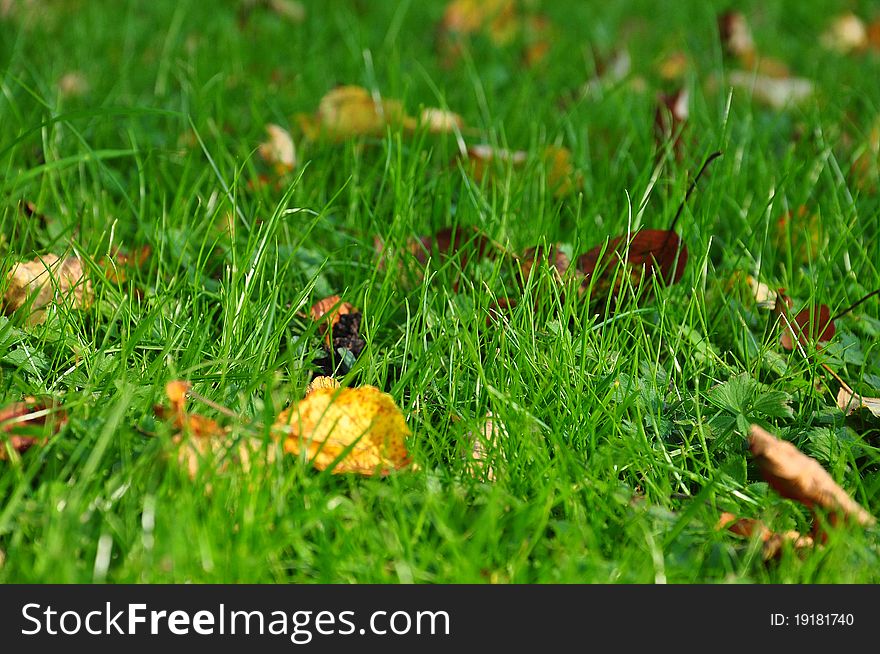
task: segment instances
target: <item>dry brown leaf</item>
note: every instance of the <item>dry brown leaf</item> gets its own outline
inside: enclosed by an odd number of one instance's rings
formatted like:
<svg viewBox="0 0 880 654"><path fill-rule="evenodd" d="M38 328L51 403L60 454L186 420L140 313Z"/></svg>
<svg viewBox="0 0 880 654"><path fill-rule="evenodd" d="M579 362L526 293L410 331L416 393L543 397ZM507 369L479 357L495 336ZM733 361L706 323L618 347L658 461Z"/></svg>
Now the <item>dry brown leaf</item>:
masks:
<svg viewBox="0 0 880 654"><path fill-rule="evenodd" d="M7 446L20 454L35 445L44 445L50 437L56 435L67 422L66 412L53 402L27 397L22 401L11 404L0 409L0 460L7 459Z"/></svg>
<svg viewBox="0 0 880 654"><path fill-rule="evenodd" d="M782 552L785 543L790 543L794 549L798 550L811 548L815 545L813 538L793 530L780 533L773 532L759 520L746 518L737 518L733 513L723 512L716 526L716 531L726 529L735 534L748 538L758 537L762 542L762 558L766 561L777 558Z"/></svg>
<svg viewBox="0 0 880 654"><path fill-rule="evenodd" d="M869 42L867 29L863 21L853 13L849 12L838 16L834 19L829 28L820 39L821 44L826 48L844 54L863 50L868 47Z"/></svg>
<svg viewBox="0 0 880 654"><path fill-rule="evenodd" d="M501 47L507 45L515 39L521 28L521 19L518 12L516 0L451 0L447 5L439 25L438 46L443 65L453 66L460 58L463 44L475 33L484 33L494 45Z"/></svg>
<svg viewBox="0 0 880 654"><path fill-rule="evenodd" d="M487 144L479 144L468 147L467 152L470 167L469 171L474 180L479 183L488 178L494 178L503 170L523 166L529 157L525 151L515 151L499 148L495 148Z"/></svg>
<svg viewBox="0 0 880 654"><path fill-rule="evenodd" d="M735 70L730 72L728 79L731 86L748 92L756 100L774 109L780 110L792 105L796 105L803 102L812 96L814 88L812 81L803 78L793 77L782 78L769 76L764 74L755 74L740 70Z"/></svg>
<svg viewBox="0 0 880 654"><path fill-rule="evenodd" d="M866 397L858 394L847 386L842 384L837 396L837 405L847 416L851 415L860 410L867 410L875 417L880 419L880 398Z"/></svg>
<svg viewBox="0 0 880 654"><path fill-rule="evenodd" d="M671 94L660 94L657 99L657 106L655 112L655 137L658 147L661 151L666 143L671 142L673 152L679 160L682 155L682 140L683 128L689 116L689 91L684 87Z"/></svg>
<svg viewBox="0 0 880 654"><path fill-rule="evenodd" d="M23 308L30 311L25 323L32 326L45 321L47 308L51 305L62 305L75 309L86 309L91 305L93 298L91 282L85 274L81 261L75 257L69 257L63 260L53 254L46 254L32 261L17 263L7 274L8 287L3 300L4 311L8 314Z"/></svg>
<svg viewBox="0 0 880 654"><path fill-rule="evenodd" d="M329 348L331 341L333 328L340 322L342 316L358 311L353 305L347 302L342 302L338 295L333 295L318 301L310 307L309 313L313 321L319 322L318 328L325 337L325 342Z"/></svg>
<svg viewBox="0 0 880 654"><path fill-rule="evenodd" d="M259 153L263 160L272 167L276 175L283 176L293 171L297 164L295 148L292 138L288 131L276 124L267 124L265 128L269 139L259 145Z"/></svg>
<svg viewBox="0 0 880 654"><path fill-rule="evenodd" d="M536 263L541 268L547 268L553 272L555 277L560 280L565 276L570 266L570 261L568 257L564 252L560 244L551 244L549 247L539 246L532 247L527 249L520 258L520 268L523 281L528 280Z"/></svg>
<svg viewBox="0 0 880 654"><path fill-rule="evenodd" d="M551 145L546 147L541 155L546 169L546 178L548 187L556 197L562 197L568 195L582 186L583 181L580 175L575 173L571 158L571 152L565 147Z"/></svg>
<svg viewBox="0 0 880 654"><path fill-rule="evenodd" d="M526 66L532 68L542 64L546 59L554 38L554 32L552 24L547 16L539 15L529 15L523 24L524 39L526 44L523 54L523 60Z"/></svg>
<svg viewBox="0 0 880 654"><path fill-rule="evenodd" d="M306 8L302 3L296 0L267 0L267 4L272 11L279 16L293 23L302 23L306 17Z"/></svg>
<svg viewBox="0 0 880 654"><path fill-rule="evenodd" d="M863 526L874 525L875 519L848 495L833 479L816 460L802 453L792 444L776 437L757 425L752 424L750 429L749 440L750 449L758 464L765 479L781 496L801 502L813 511L817 507L829 512L833 520L839 513L845 518L851 518Z"/></svg>
<svg viewBox="0 0 880 654"><path fill-rule="evenodd" d="M396 100L375 98L366 88L349 85L335 88L326 94L321 100L315 116L298 115L299 123L307 139L314 140L325 138L336 141L341 141L355 137L382 134L387 126L401 126L407 129L414 129L415 120L407 116L400 102Z"/></svg>
<svg viewBox="0 0 880 654"><path fill-rule="evenodd" d="M404 440L411 434L402 413L390 396L370 385L356 388L324 388L313 391L295 406L280 413L272 430L284 439L284 451L299 456L303 456L319 470L324 470L333 465L332 473L354 472L364 475L385 474L409 466L411 461Z"/></svg>

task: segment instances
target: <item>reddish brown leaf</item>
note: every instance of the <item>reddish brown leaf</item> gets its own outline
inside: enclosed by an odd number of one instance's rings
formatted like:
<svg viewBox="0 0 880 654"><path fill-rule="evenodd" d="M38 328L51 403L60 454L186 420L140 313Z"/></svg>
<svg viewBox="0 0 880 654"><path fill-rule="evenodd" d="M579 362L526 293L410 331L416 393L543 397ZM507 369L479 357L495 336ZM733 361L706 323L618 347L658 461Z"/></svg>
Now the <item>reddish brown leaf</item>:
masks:
<svg viewBox="0 0 880 654"><path fill-rule="evenodd" d="M322 334L325 334L325 342L330 345L332 330L339 322L342 316L356 311L355 307L347 302L342 302L338 295L333 295L318 301L309 310L310 315L315 322L320 321L318 327Z"/></svg>
<svg viewBox="0 0 880 654"><path fill-rule="evenodd" d="M576 269L585 275L584 286L594 282L600 290L608 289L614 296L618 292L621 279L617 276L615 288L610 288L615 279L617 263L623 261L632 280L637 284L644 278L650 278L659 274L669 284L677 283L683 275L687 261L687 249L676 232L666 230L646 229L636 233L628 243L624 235L610 240L607 245L598 245L579 257ZM598 275L598 281L591 281L594 275Z"/></svg>
<svg viewBox="0 0 880 654"><path fill-rule="evenodd" d="M880 418L880 398L870 397L865 397L857 393L843 383L837 395L837 404L840 409L844 411L847 416L851 415L860 410L866 410L872 414L875 418Z"/></svg>
<svg viewBox="0 0 880 654"><path fill-rule="evenodd" d="M132 251L125 251L117 247L110 256L105 258L100 261L100 265L104 270L105 277L111 282L117 284L123 283L127 280L130 273L140 269L146 264L152 253L151 245L144 245Z"/></svg>
<svg viewBox="0 0 880 654"><path fill-rule="evenodd" d="M789 318L787 323L783 321L782 334L780 338L780 342L783 348L789 351L794 349L796 340L800 342L803 346L830 341L836 331L835 327L831 319L830 311L827 305L823 304L806 308L797 314L793 319Z"/></svg>
<svg viewBox="0 0 880 654"><path fill-rule="evenodd" d="M0 460L7 459L7 446L20 453L35 445L44 445L48 438L58 433L67 421L67 414L54 402L27 397L23 401L11 404L0 409Z"/></svg>
<svg viewBox="0 0 880 654"><path fill-rule="evenodd" d="M760 468L762 475L771 487L784 497L798 501L815 511L816 507L823 509L831 514L832 519L839 514L845 518L851 518L863 526L875 524L875 519L848 495L833 479L816 460L802 453L792 444L776 437L754 423L750 428L749 439L750 449Z"/></svg>
<svg viewBox="0 0 880 654"><path fill-rule="evenodd" d="M689 117L689 92L685 87L671 94L659 94L655 114L655 134L658 146L662 149L664 144L671 141L673 152L678 159L682 154L682 136L683 126Z"/></svg>
<svg viewBox="0 0 880 654"><path fill-rule="evenodd" d="M562 278L566 273L570 266L570 261L559 245L558 244L547 247L537 246L526 250L520 260L520 267L523 280L527 280L530 276L535 265L552 270L558 278Z"/></svg>
<svg viewBox="0 0 880 654"><path fill-rule="evenodd" d="M718 23L721 43L725 53L737 59L743 67L750 68L754 64L756 56L754 41L747 19L742 13L734 11L728 11L719 16Z"/></svg>

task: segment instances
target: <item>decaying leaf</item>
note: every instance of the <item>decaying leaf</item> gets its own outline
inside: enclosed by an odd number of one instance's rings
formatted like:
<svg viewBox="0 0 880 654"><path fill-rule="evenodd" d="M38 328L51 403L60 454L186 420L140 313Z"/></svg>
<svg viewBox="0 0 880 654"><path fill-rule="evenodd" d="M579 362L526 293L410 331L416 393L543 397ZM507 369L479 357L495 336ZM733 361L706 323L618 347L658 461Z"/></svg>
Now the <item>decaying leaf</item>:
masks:
<svg viewBox="0 0 880 654"><path fill-rule="evenodd" d="M73 97L78 97L86 94L89 90L89 84L87 79L83 73L79 71L71 71L63 75L58 82L58 89L61 96L66 98Z"/></svg>
<svg viewBox="0 0 880 654"><path fill-rule="evenodd" d="M355 307L348 302L343 302L338 294L321 299L310 307L309 313L313 321L319 322L318 327L322 334L325 334L325 341L328 346L331 346L332 332L333 328L340 322L341 316L349 314L356 311Z"/></svg>
<svg viewBox="0 0 880 654"><path fill-rule="evenodd" d="M716 526L716 531L726 529L735 534L748 538L759 538L762 542L762 558L766 561L779 557L786 543L788 543L796 550L808 549L814 546L813 538L793 530L780 533L773 532L768 528L760 520L747 518L738 518L733 514L725 512L722 513Z"/></svg>
<svg viewBox="0 0 880 654"><path fill-rule="evenodd" d="M581 176L574 169L571 152L565 147L552 145L546 147L541 155L545 166L547 185L556 197L563 197L580 188L583 183Z"/></svg>
<svg viewBox="0 0 880 654"><path fill-rule="evenodd" d="M520 19L516 0L451 0L446 7L438 28L438 49L444 66L452 66L459 60L463 46L470 37L478 33L484 34L495 46L505 46L515 39L520 28Z"/></svg>
<svg viewBox="0 0 880 654"><path fill-rule="evenodd" d="M660 60L657 66L657 72L662 79L669 81L674 81L681 80L685 75L690 65L686 54L680 51L676 51L667 55Z"/></svg>
<svg viewBox="0 0 880 654"><path fill-rule="evenodd" d="M503 177L504 172L510 169L523 166L529 157L525 151L515 151L499 148L495 148L486 144L479 144L467 147L467 153L469 165L469 173L478 184L487 178L494 178Z"/></svg>
<svg viewBox="0 0 880 654"><path fill-rule="evenodd" d="M728 79L731 86L748 92L756 100L774 109L780 110L792 105L800 104L812 96L814 89L813 82L807 79L796 77L774 77L764 74L757 74L740 70L735 70L730 72Z"/></svg>
<svg viewBox="0 0 880 654"><path fill-rule="evenodd" d="M380 135L389 126L399 126L409 129L415 129L415 120L407 116L401 103L397 100L376 98L365 88L352 85L338 87L330 91L321 99L316 114L312 116L301 114L296 117L307 139L316 140L323 138L336 141L340 141L360 136Z"/></svg>
<svg viewBox="0 0 880 654"><path fill-rule="evenodd" d="M331 467L333 473L353 472L365 475L384 474L411 465L405 442L410 433L402 413L390 396L370 385L356 388L324 388L313 391L295 406L280 413L272 430L282 437L285 451L305 458L321 471Z"/></svg>
<svg viewBox="0 0 880 654"><path fill-rule="evenodd" d="M784 497L798 501L814 511L818 508L827 511L833 522L837 516L853 519L862 526L868 526L875 523L875 519L848 495L833 479L816 460L802 453L792 444L776 437L757 425L752 424L749 434L749 443L751 451L760 468L764 478L772 488Z"/></svg>
<svg viewBox="0 0 880 654"><path fill-rule="evenodd" d="M325 376L331 377L348 369L350 361L356 359L363 350L366 344L360 333L362 313L348 302L342 302L340 297L335 295L319 301L309 309L312 320L319 321L319 329L324 335L323 347L326 354L314 362Z"/></svg>
<svg viewBox="0 0 880 654"><path fill-rule="evenodd" d="M848 416L862 410L868 411L876 418L880 419L880 398L861 396L844 384L842 384L837 396L837 406Z"/></svg>
<svg viewBox="0 0 880 654"><path fill-rule="evenodd" d="M628 241L625 235L613 238L606 244L598 245L579 257L577 261L577 270L585 276L583 287L593 285L595 293L617 295L622 280L617 270L618 261L624 263L626 272L635 284L658 275L669 284L677 283L683 276L687 261L687 249L676 232L667 230L645 229L634 234Z"/></svg>
<svg viewBox="0 0 880 654"><path fill-rule="evenodd" d="M63 260L53 254L46 254L32 261L17 263L7 274L8 287L3 300L4 311L8 314L24 308L30 312L26 321L29 326L45 322L47 308L51 305L61 305L76 309L86 309L91 305L93 298L91 282L85 274L81 261L75 257L69 257Z"/></svg>
<svg viewBox="0 0 880 654"><path fill-rule="evenodd" d="M265 128L269 139L260 145L258 151L263 160L272 167L276 175L283 176L293 171L297 164L295 148L292 138L288 131L276 124L267 124Z"/></svg>
<svg viewBox="0 0 880 654"><path fill-rule="evenodd" d="M44 445L50 437L58 433L67 422L67 413L54 402L28 397L22 401L14 403L0 409L0 460L5 460L8 454L7 449L20 453L35 445Z"/></svg>
<svg viewBox="0 0 880 654"><path fill-rule="evenodd" d="M853 13L849 12L835 17L829 28L822 36L820 41L825 48L844 54L863 50L868 47L868 31L863 21Z"/></svg>

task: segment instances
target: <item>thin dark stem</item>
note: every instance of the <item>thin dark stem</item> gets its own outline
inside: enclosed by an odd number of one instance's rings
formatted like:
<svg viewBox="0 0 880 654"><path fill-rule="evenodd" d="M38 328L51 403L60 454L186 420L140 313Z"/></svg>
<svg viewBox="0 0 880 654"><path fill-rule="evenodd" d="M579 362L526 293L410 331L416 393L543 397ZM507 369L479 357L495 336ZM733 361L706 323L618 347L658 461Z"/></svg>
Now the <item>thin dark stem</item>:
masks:
<svg viewBox="0 0 880 654"><path fill-rule="evenodd" d="M853 304L839 312L829 320L829 323L832 323L839 318L848 313L852 311L857 307L865 302L872 297L876 295L880 294L880 287L860 299Z"/></svg>
<svg viewBox="0 0 880 654"><path fill-rule="evenodd" d="M709 155L705 162L702 165L687 191L685 196L678 208L674 218L668 229L671 232L675 227L690 197L695 189L700 178L710 163L723 154L721 151L716 151Z"/></svg>

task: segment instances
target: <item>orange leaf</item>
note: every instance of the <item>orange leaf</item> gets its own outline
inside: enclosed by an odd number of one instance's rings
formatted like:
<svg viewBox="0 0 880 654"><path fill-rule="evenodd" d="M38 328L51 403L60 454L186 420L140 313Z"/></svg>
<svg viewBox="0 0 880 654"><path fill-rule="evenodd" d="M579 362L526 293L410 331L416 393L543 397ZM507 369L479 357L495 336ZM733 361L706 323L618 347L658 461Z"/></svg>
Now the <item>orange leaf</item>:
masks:
<svg viewBox="0 0 880 654"><path fill-rule="evenodd" d="M314 116L299 115L300 126L309 140L316 140L323 137L337 142L356 137L382 134L387 126L400 125L411 130L415 125L415 121L406 115L400 102L396 100L375 98L366 88L349 85L338 87L330 91L321 99L317 112Z"/></svg>
<svg viewBox="0 0 880 654"><path fill-rule="evenodd" d="M831 340L836 333L836 329L831 319L830 311L827 305L822 304L817 306L805 308L796 315L793 320L789 318L787 324L783 321L783 331L780 337L780 343L784 349L790 351L794 349L796 340L805 346L816 343L823 343Z"/></svg>
<svg viewBox="0 0 880 654"><path fill-rule="evenodd" d="M404 440L411 434L402 414L390 396L370 385L356 388L323 388L314 390L295 406L280 413L272 429L284 438L284 450L290 453L303 456L320 471L334 465L332 473L356 472L363 475L384 474L409 466L410 460Z"/></svg>
<svg viewBox="0 0 880 654"><path fill-rule="evenodd" d="M759 520L746 518L738 518L729 512L723 512L716 526L716 530L726 529L735 534L748 538L758 537L763 542L762 555L765 561L776 558L780 555L785 543L791 543L795 549L803 549L813 547L815 541L809 536L803 535L796 531L789 531L781 533L773 532Z"/></svg>
<svg viewBox="0 0 880 654"><path fill-rule="evenodd" d="M789 442L779 439L754 423L750 428L749 439L750 449L758 464L765 479L781 496L798 501L814 511L817 506L835 515L840 514L855 519L861 526L868 526L875 523L875 519L848 495L833 479L816 460L804 454Z"/></svg>

